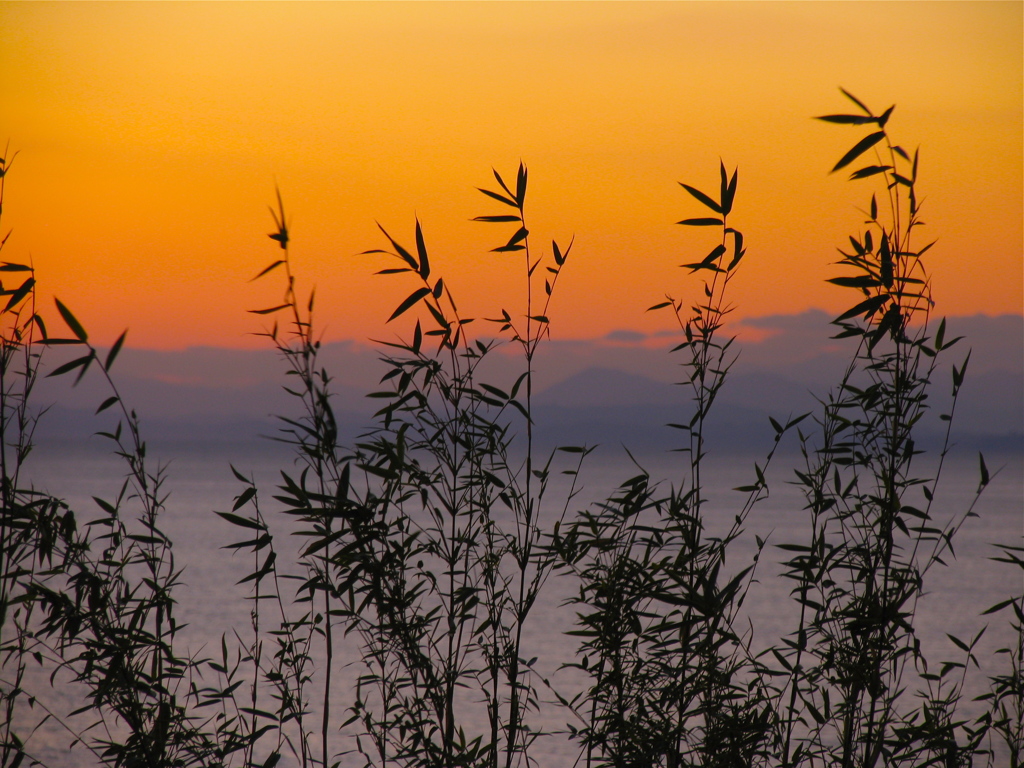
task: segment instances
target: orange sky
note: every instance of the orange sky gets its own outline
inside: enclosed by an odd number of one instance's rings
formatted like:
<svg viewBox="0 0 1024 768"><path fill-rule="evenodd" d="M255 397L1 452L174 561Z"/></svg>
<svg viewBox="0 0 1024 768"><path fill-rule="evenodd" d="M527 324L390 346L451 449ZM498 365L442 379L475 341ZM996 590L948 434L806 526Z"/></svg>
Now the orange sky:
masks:
<svg viewBox="0 0 1024 768"><path fill-rule="evenodd" d="M859 227L870 186L826 173L861 134L808 118L848 109L836 87L842 85L878 110L898 104L889 129L906 146L919 145L928 237L939 240L928 256L940 311L949 315L1022 311L1022 4L1018 2L662 3L53 4L0 2L0 139L20 151L9 178L2 227L15 230L2 258L34 261L44 294L58 294L101 344L128 327L135 347L252 346L261 321L244 310L277 302L276 282L245 282L276 255L267 208L279 183L291 218L294 263L304 287L315 285L328 339L382 335L382 321L413 286L397 279L370 276L387 262L358 253L385 245L374 221L411 245L415 215L423 224L435 271L445 275L467 315L520 307L519 259L489 253L507 230L468 221L475 215L501 213L473 188L490 185L492 165L512 176L521 157L531 170L528 213L535 246L577 238L552 314L555 335L592 338L622 327L650 332L667 326L667 318L642 311L668 292L684 296L691 287L677 264L705 256L711 234L672 223L702 212L675 182L715 189L719 157L741 169L734 224L744 231L750 251L732 296L741 316L845 308L851 297L824 284L839 245Z"/></svg>

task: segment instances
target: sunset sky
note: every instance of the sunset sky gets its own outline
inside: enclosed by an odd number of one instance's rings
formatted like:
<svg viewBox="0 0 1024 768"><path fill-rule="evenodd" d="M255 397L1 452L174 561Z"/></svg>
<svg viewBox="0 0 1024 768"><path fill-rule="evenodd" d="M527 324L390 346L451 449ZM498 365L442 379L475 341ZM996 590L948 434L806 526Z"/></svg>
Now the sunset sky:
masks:
<svg viewBox="0 0 1024 768"><path fill-rule="evenodd" d="M518 257L490 253L512 230L470 221L476 215L504 213L474 189L493 185L491 167L513 178L520 159L529 167L528 221L534 248L577 240L552 308L553 334L563 338L595 338L621 328L651 332L668 325L668 317L643 312L667 293L687 297L696 286L677 265L703 257L714 243L711 231L675 226L674 221L703 213L677 182L715 191L719 159L740 171L733 224L744 231L750 251L731 295L739 317L845 309L852 297L824 283L847 236L858 232L873 185L827 172L864 131L810 120L813 115L850 111L840 85L878 111L897 104L889 129L903 146L921 148L920 188L925 197L923 241L938 240L928 257L940 313L1021 313L1024 276L1022 257L1022 3L963 2L395 3L0 3L0 142L19 152L8 177L1 229L14 231L0 258L34 263L49 313L53 294L72 308L98 343L110 343L126 326L133 346L172 349L193 345L254 346L262 321L245 310L278 303L278 281L246 282L277 255L268 208L279 185L288 211L300 291L316 285L320 321L328 340L388 336L382 323L414 284L371 273L392 263L360 252L387 245L375 222L411 246L416 216L422 222L435 271L443 275L468 316L522 312L522 269Z"/></svg>

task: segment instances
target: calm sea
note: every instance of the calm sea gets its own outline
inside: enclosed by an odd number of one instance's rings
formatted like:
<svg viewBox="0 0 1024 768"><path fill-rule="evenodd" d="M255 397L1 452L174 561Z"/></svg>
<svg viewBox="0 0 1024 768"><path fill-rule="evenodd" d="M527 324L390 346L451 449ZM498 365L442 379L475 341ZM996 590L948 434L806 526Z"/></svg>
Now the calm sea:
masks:
<svg viewBox="0 0 1024 768"><path fill-rule="evenodd" d="M168 503L161 527L172 538L178 567L184 567L177 620L189 623L180 640L198 655L218 653L221 636L237 630L244 639L250 637L250 607L247 589L235 583L249 572L252 558L221 548L238 537L238 531L215 515L213 510L228 511L241 486L231 475L229 462L261 486L264 513L274 511L270 495L281 470L294 470L288 457L257 444L230 449L168 447L153 451L167 462ZM979 517L968 522L955 542L955 557L928 575L927 594L918 607L916 626L931 659L958 659L958 654L946 634L970 639L987 623L980 611L1022 589L1021 572L992 562L993 542L1020 544L1024 533L1024 478L1021 455L986 457L989 469L999 472L975 508ZM781 456L767 472L772 494L752 513L747 534L727 566L743 567L753 549L754 534L770 541L746 603L756 645L765 646L786 634L796 613L785 580L778 577L783 553L771 544L802 541L807 527L800 494L791 484L793 460ZM30 459L34 484L65 499L84 516L97 509L92 497L113 498L125 470L98 440L90 451L41 446ZM563 604L574 588L568 580L554 580L535 608L526 641L526 655L539 657L538 666L556 689L570 694L581 681L558 666L572 659L575 640L562 634L573 626L574 612ZM728 489L753 481L752 458L711 459L707 468L708 529L726 526L742 503L743 495ZM936 518L941 521L964 511L971 504L979 478L976 455L948 460L937 495ZM68 749L74 737L52 720L40 727L29 739L29 754L55 768L76 768L97 762L86 751ZM619 482L637 473L625 455L610 450L591 458L582 475L584 489L574 507L607 497ZM970 672L976 682L1003 671L994 650L1012 643L1006 618L987 617L990 625L979 643L979 668ZM339 723L349 702L359 652L353 641L342 641L331 672L336 682L332 708ZM531 753L541 766L572 767L578 752L564 737L541 738ZM31 683L41 687L40 702L60 713L81 705L72 685L47 686L49 671L38 670ZM679 457L658 455L641 460L654 478L681 478ZM544 727L556 729L570 719L566 712L550 707L543 713ZM279 556L299 546L279 528ZM38 708L18 713L26 729L43 715ZM568 488L561 479L550 489L549 498L558 499ZM351 747L343 733L334 739L338 751ZM87 722L80 716L68 721L81 729ZM355 755L341 765L361 764Z"/></svg>

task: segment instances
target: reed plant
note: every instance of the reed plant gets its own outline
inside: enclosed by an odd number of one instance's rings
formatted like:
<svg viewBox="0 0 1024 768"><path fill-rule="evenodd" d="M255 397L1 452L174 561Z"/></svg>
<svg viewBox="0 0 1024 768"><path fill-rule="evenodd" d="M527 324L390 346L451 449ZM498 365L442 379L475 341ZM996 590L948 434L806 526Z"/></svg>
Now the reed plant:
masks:
<svg viewBox="0 0 1024 768"><path fill-rule="evenodd" d="M282 298L255 313L272 324L262 332L281 359L295 412L282 414L276 439L291 447L295 461L269 490L232 465L240 490L222 517L238 534L225 548L249 557L250 626L233 628L202 656L182 649L177 593L182 575L160 523L167 506L166 471L150 457L139 417L122 398L111 370L126 337L100 351L68 306L55 304L66 336L53 337L36 308L32 265L0 261L0 391L0 765L45 764L30 748L39 719L58 723L95 764L118 766L525 766L538 763L542 739L568 738L586 766L1000 766L1020 766L1024 725L1024 594L1014 593L985 612L1009 620L1016 641L996 654L1008 663L974 703L965 699L981 636L949 637L952 658L939 659L921 643L914 625L929 575L952 556L955 538L976 507L940 515L935 500L952 432L925 469L918 436L939 373L957 341L935 320L921 231L918 157L892 141L888 129L893 107L877 114L844 90L857 113L826 115L822 121L868 131L832 168L876 189L830 283L854 293L850 308L834 319L836 338L851 349L847 371L811 412L770 419L775 434L726 520L711 519L707 435L736 358L736 338L728 334L729 286L746 258L747 242L737 225L738 172L719 164L716 194L682 183L688 206L702 206L677 223L713 237L696 258L683 259L697 299L668 296L650 308L667 314L679 335L680 389L688 394L669 425L680 437L678 471L662 480L641 465L605 500L579 509L576 500L592 446L564 446L542 453L534 441L536 352L550 334L552 301L572 246L538 249L527 225L527 168L479 189L496 211L476 218L489 227L506 227L492 258L519 261L518 291L492 318L465 318L417 220L408 247L381 226L384 279L406 281L407 292L388 320L406 328L380 347L385 373L371 397L379 408L357 439L341 439L332 376L322 362L314 292L301 293L292 267L290 230L280 193L272 212L277 253L256 279L282 278ZM46 352L70 350L50 376L102 376L110 393L96 409L114 424L99 433L123 463L126 479L88 512L24 484L38 411L31 396ZM749 533L750 523L769 491L766 471L789 439L800 450L792 481L803 492L806 539L774 543ZM745 605L775 551L798 613L792 630L778 639L756 636ZM569 585L576 621L563 658L540 658L529 637L540 602L556 582ZM57 712L29 682L33 664L74 685L85 701L74 713ZM504 344L518 354L519 371L508 381L493 379L489 363ZM952 405L940 417L951 426L969 355L951 367ZM1021 546L1003 543L996 558L1012 570L1024 567ZM11 159L0 161L0 212ZM562 496L552 491L555 472L570 478ZM992 477L979 457L979 496ZM580 684L550 682L558 666Z"/></svg>
<svg viewBox="0 0 1024 768"><path fill-rule="evenodd" d="M370 428L348 450L339 448L329 389L330 377L317 363L319 344L313 332L312 300L299 304L290 265L287 222L280 200L272 235L284 252L258 276L280 269L285 273L284 302L257 312L288 315L288 328L273 327L267 332L299 384L288 390L302 402L303 416L284 419L282 439L297 449L301 470L297 477L283 472L278 500L299 524L303 543L298 588L305 611L300 619L282 621L279 654L299 643L303 652L293 669L305 668L315 643L322 645L321 712L317 751L305 746L314 736L296 712L300 761L326 765L341 755L329 747L333 645L335 636L357 637L364 662L344 722L362 731L355 745L365 763L425 766L526 765L530 747L543 731L531 718L538 705L538 680L523 632L555 561L544 541L571 501L572 491L550 511L546 490L555 452L538 461L533 442L533 358L549 327L548 307L569 252L553 242L548 257L535 255L526 224L527 169L521 164L512 185L494 171L497 190L480 189L488 198L512 210L476 218L485 224L513 224L513 232L493 252L523 258L523 309L491 319L499 338L473 335L473 319L461 316L450 288L432 265L420 222L416 222L413 248L406 248L382 228L388 248L371 250L398 263L380 273L411 280L413 288L388 320L419 312L410 337L384 345L386 370L380 390L371 394L381 405ZM261 518L238 516L239 507L259 499L250 485L225 519L262 535L247 543L255 552L266 546L269 552L250 577L257 589L279 559ZM524 368L514 381L499 386L484 380L480 370L503 336L520 350ZM298 671L290 680L287 702L305 702L308 678ZM465 714L480 706L486 708L488 729L474 733ZM275 590L272 598L281 605L288 600ZM586 451L569 449L580 463Z"/></svg>
<svg viewBox="0 0 1024 768"><path fill-rule="evenodd" d="M938 363L958 340L947 338L944 319L935 328L929 277L922 258L932 244L917 245L921 221L918 189L919 152L909 153L891 139L887 126L894 108L876 114L846 91L842 92L860 111L821 117L828 123L865 128L869 131L835 165L833 173L848 168L870 151L875 156L850 174L850 181L877 180L882 200L872 193L863 230L850 237L838 263L845 273L828 281L856 293L856 303L834 320L838 339L848 340L853 350L848 368L836 388L821 398L813 429L799 434L804 466L794 471L804 495L811 528L807 543L786 543L785 577L793 581L793 596L801 608L798 626L773 652L779 718L779 759L782 766L825 763L846 766L913 765L944 760L949 766L969 759L976 745L959 729L955 714L963 683L950 680L955 667L944 665L936 676L922 650L913 624L927 574L949 554L955 534L973 513L973 506L943 520L934 513L935 492L951 442L948 428L933 473L922 474L915 430L926 410ZM940 417L950 426L968 361L952 367L952 406ZM990 479L982 457L979 494ZM920 704L910 704L905 691L919 688Z"/></svg>
<svg viewBox="0 0 1024 768"><path fill-rule="evenodd" d="M681 226L717 229L718 241L703 258L679 266L704 277L697 300L691 304L668 296L650 309L670 311L684 339L672 352L682 355L683 385L692 395L686 419L668 425L684 434L681 476L665 490L645 470L625 481L609 500L579 514L553 544L580 586L572 602L579 613L577 660L569 663L589 676L590 686L570 702L580 721L571 731L584 750L586 765L751 765L764 748L773 724L767 694L753 667L749 634L742 629L740 611L752 580L757 559L733 572L726 568L726 552L743 534L747 517L768 491L764 472L784 434L803 419L799 416L775 427L775 442L763 462L754 466L754 481L741 489L748 495L724 533L715 536L706 532L706 489L702 471L706 463L706 424L735 360L734 337L721 338L729 306L726 291L746 253L744 235L730 223L737 191L738 173L721 166L717 199L688 184L680 186L706 209L704 216L682 219ZM757 541L758 556L764 543Z"/></svg>
<svg viewBox="0 0 1024 768"><path fill-rule="evenodd" d="M125 333L103 354L71 311L57 299L56 308L70 336L53 337L35 306L36 282L31 265L3 261L0 272L16 277L17 286L0 289L7 302L2 311L2 352L0 356L0 457L3 473L3 506L0 521L0 650L3 666L0 765L44 764L30 752L30 736L50 720L97 763L121 766L217 766L242 745L231 722L202 716L204 699L196 685L203 661L181 653L174 643L179 629L173 594L180 577L170 542L159 527L166 500L164 469L149 459L138 416L122 399L110 371L125 341ZM93 497L99 511L74 510L65 502L23 482L23 468L31 451L34 428L43 411L34 410L31 395L40 374L43 350L55 347L85 351L50 370L49 376L75 375L75 384L95 366L111 391L95 411L115 413L115 427L99 432L125 466L125 479L108 498ZM86 699L79 708L67 713L48 706L46 697L28 687L28 665L47 669L51 685L66 685ZM0 205L10 164L0 161ZM27 709L41 712L36 723L24 716ZM30 729L19 735L18 722Z"/></svg>

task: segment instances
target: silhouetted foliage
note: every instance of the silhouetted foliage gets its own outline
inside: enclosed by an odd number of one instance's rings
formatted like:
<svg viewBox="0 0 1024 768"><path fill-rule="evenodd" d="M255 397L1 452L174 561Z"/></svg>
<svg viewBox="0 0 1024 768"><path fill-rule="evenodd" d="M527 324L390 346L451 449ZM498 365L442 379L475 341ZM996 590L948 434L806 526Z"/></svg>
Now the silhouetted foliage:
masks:
<svg viewBox="0 0 1024 768"><path fill-rule="evenodd" d="M534 362L573 243L539 251L527 226L527 168L480 191L498 209L475 220L508 229L491 253L522 262L518 294L491 319L464 318L416 220L410 248L382 227L387 279L408 281L408 292L388 320L410 325L403 339L382 345L386 372L372 398L380 406L363 435L340 442L332 401L332 377L319 360L313 293L300 298L290 256L292 238L280 193L272 212L278 255L256 278L284 277L282 300L255 313L274 322L263 334L280 356L299 415L282 416L278 438L297 458L270 492L232 466L241 488L230 510L216 513L239 533L225 548L248 553L251 627L237 627L206 657L181 653L176 593L182 576L160 522L166 506L165 470L150 459L137 416L124 401L110 372L126 336L101 353L68 306L55 304L67 337L52 336L36 307L32 266L0 261L0 345L0 659L0 766L38 763L16 715L30 709L59 722L96 764L123 766L302 765L527 766L538 740L557 734L574 741L586 766L900 766L997 764L996 740L1019 767L1024 729L1024 594L1015 594L984 612L1007 615L1018 644L999 650L1009 670L990 679L980 717L960 714L979 637L950 637L956 660L926 659L915 630L915 613L929 573L943 563L974 505L947 519L934 512L936 487L950 444L949 430L934 472L922 476L914 434L954 339L936 322L919 234L918 156L894 144L887 129L893 107L877 115L844 90L859 112L819 118L868 131L835 165L833 172L867 161L849 179L876 184L863 226L842 251L834 284L854 292L850 308L835 319L836 336L852 350L847 372L811 413L770 420L775 433L724 533L708 533L707 422L736 358L735 338L727 335L728 287L747 254L747 241L734 224L739 174L720 164L717 196L683 183L687 204L705 208L677 223L718 233L710 250L680 265L700 283L696 301L667 297L650 309L669 312L684 339L675 350L688 400L669 426L680 436L678 476L658 481L640 465L605 501L577 509L578 481L593 447L566 445L542 455L534 443ZM110 390L96 411L116 414L116 427L101 433L125 467L125 479L90 518L22 481L37 417L32 394L44 349L57 346L80 350L48 375L82 377L95 368ZM790 633L757 646L742 608L769 544L757 537L752 556L736 554L752 513L769 492L765 472L787 434L797 439L808 539L776 544L799 616ZM564 658L539 660L529 634L540 595L557 580L570 583L576 620ZM54 671L50 683L69 677L85 699L74 720L46 709L45 691L27 688L30 664ZM361 661L343 711L332 710L341 643L356 647ZM510 381L488 381L486 361L502 343L518 350L521 370ZM559 691L541 671L559 664L585 681L577 691ZM942 417L950 426L969 355L952 367L953 406ZM1024 547L1001 543L997 560L1024 569ZM13 155L0 160L0 209ZM278 544L283 533L302 542L296 558ZM556 472L571 479L562 496L552 490ZM269 493L281 508L269 518L261 506ZM980 456L979 496L991 476Z"/></svg>

